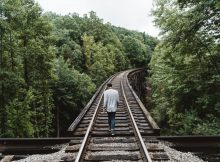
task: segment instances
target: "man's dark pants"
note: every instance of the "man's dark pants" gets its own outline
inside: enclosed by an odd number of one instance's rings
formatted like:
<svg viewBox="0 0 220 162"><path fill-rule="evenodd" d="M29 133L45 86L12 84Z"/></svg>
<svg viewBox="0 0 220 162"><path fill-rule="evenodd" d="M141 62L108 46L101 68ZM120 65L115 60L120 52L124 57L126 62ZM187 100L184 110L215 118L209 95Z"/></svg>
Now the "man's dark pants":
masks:
<svg viewBox="0 0 220 162"><path fill-rule="evenodd" d="M113 130L115 129L115 116L116 112L108 112L108 119L109 127L112 131Z"/></svg>

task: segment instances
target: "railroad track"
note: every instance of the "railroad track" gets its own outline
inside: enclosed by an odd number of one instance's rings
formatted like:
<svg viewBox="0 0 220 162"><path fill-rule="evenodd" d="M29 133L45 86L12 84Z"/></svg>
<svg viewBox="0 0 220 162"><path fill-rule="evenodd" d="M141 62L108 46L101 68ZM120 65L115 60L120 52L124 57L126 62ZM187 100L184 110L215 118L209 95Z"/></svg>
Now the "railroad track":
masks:
<svg viewBox="0 0 220 162"><path fill-rule="evenodd" d="M69 143L74 138L0 138L0 158L1 162L8 162L13 160L19 160L28 157L29 155L36 154L48 154L56 152L60 150L63 144Z"/></svg>
<svg viewBox="0 0 220 162"><path fill-rule="evenodd" d="M132 71L126 71L118 74L109 79L105 84L110 81L113 85L113 88L118 90L120 98L120 102L116 114L116 119L115 136L111 136L108 128L107 117L107 113L103 111L102 107L103 103L103 97L102 95L106 87L107 86L103 85L99 92L88 107L86 111L83 111L71 126L70 125L69 131L72 131L73 136L78 137L80 140L70 144L70 145L65 151L68 152L76 153L76 157L73 157L72 161L113 161L111 160L120 161L144 161L148 162L157 161L168 161L169 159L163 149L158 146L156 142L146 147L147 140L146 136L152 136L159 135L159 128L150 116L148 112L144 108L140 101L133 91L128 82L127 75ZM143 134L146 138L142 139Z"/></svg>
<svg viewBox="0 0 220 162"><path fill-rule="evenodd" d="M24 158L32 154L43 154L55 152L60 150L59 145L64 144L68 145L65 149L66 154L56 159L56 161L105 161L136 161L140 162L144 161L149 162L164 162L169 161L169 157L160 144L160 140L171 142L174 148L185 151L192 151L199 155L204 159L209 161L216 162L220 159L220 136L212 137L160 137L160 130L159 128L150 115L133 90L128 81L128 75L137 72L137 70L130 70L118 73L111 77L103 83L82 111L69 128L70 135L72 136L67 138L23 139L0 139L0 160L5 162L17 160ZM103 100L102 95L108 82L113 82L113 87L119 91L120 101L118 109L116 113L116 129L115 136L112 136L108 130L107 113L102 111ZM46 162L45 160L40 160Z"/></svg>

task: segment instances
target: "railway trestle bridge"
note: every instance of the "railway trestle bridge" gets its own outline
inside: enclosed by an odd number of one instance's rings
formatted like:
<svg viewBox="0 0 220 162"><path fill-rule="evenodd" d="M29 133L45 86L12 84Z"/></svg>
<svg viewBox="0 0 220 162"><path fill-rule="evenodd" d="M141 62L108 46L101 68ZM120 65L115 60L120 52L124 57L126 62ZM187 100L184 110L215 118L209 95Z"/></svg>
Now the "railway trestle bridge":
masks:
<svg viewBox="0 0 220 162"><path fill-rule="evenodd" d="M50 161L73 161L77 162L85 161L89 162L102 161L121 161L158 162L175 161L163 146L162 141L169 142L169 145L173 148L187 152L190 151L198 155L205 160L215 162L220 161L220 136L182 136L178 137L160 136L160 129L142 102L146 98L142 96L146 91L143 81L147 73L142 69L132 69L115 74L105 81L99 88L91 99L68 129L70 137L56 138L30 139L31 138L21 139L0 139L0 157L1 161L13 161L22 159L32 154L47 154L62 150L61 149L60 145L65 143L67 145L64 150L65 153L61 156ZM120 98L119 106L116 115L116 121L115 136L111 136L108 129L107 118L107 113L103 112L102 108L103 98L103 93L108 82L113 83L113 88L118 90ZM40 160L44 162L48 160Z"/></svg>

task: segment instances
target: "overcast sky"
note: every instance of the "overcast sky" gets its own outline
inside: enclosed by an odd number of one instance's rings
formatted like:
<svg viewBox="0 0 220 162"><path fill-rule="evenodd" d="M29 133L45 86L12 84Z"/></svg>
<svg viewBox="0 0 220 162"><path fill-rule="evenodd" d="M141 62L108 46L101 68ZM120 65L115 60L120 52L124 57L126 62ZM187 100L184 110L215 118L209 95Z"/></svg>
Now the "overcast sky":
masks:
<svg viewBox="0 0 220 162"><path fill-rule="evenodd" d="M135 30L148 33L149 35L156 36L158 35L159 31L153 24L153 17L149 15L153 5L153 0L34 0L40 4L44 11L52 11L63 15L76 12L82 16L82 15L91 11L95 11L98 17L104 20L104 23L109 22L113 25L123 27L129 29Z"/></svg>

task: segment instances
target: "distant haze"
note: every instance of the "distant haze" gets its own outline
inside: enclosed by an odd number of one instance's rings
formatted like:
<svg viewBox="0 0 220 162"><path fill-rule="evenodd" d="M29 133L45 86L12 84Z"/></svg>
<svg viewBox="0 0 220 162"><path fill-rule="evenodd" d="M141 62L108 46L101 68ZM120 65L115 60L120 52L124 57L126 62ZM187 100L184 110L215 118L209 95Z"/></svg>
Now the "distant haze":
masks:
<svg viewBox="0 0 220 162"><path fill-rule="evenodd" d="M153 0L34 0L39 3L42 8L43 8L44 12L49 11L55 12L55 13L64 15L70 13L77 13L81 16L92 11L96 12L97 16L102 19L103 19L105 23L108 22L113 25L123 27L128 29L135 30L142 32L145 32L150 35L154 36L158 36L159 31L153 24L153 18L150 14L150 12L153 7Z"/></svg>

